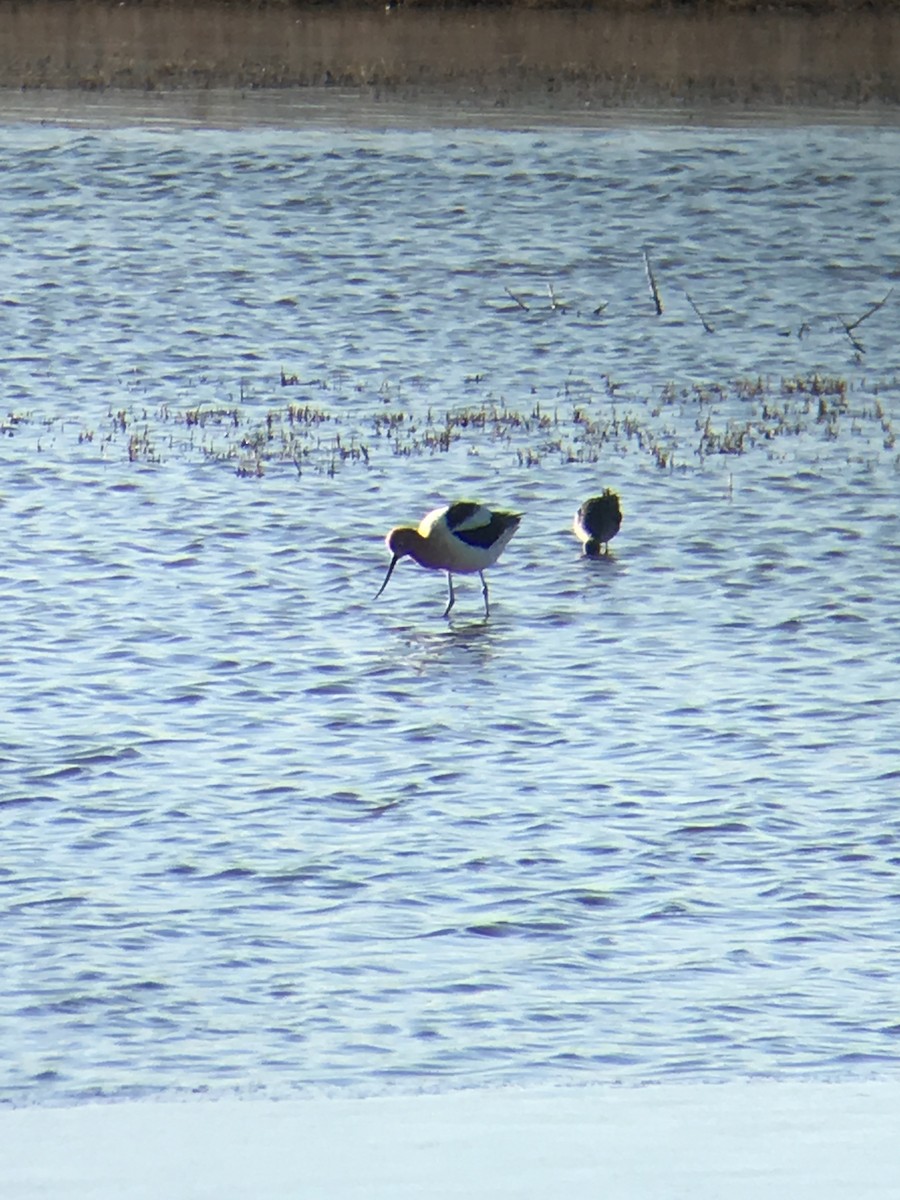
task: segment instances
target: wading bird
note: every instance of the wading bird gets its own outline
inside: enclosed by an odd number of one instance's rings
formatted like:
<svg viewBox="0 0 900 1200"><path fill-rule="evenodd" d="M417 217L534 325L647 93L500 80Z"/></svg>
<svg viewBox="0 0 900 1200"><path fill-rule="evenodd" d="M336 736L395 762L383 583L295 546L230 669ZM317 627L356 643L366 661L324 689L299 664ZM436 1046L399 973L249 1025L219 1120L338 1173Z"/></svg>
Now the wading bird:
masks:
<svg viewBox="0 0 900 1200"><path fill-rule="evenodd" d="M398 527L391 529L386 538L386 544L392 556L385 579L375 598L382 594L398 561L408 555L423 567L448 572L449 600L443 616L447 617L455 603L452 573L478 573L481 578L486 617L489 616L489 593L483 571L495 563L518 527L521 519L521 514L492 511L474 502L461 501L430 511L416 528Z"/></svg>
<svg viewBox="0 0 900 1200"><path fill-rule="evenodd" d="M598 557L602 552L608 555L609 551L608 543L620 529L622 517L619 496L608 488L601 495L589 499L582 504L575 515L573 529L576 536L582 543L584 555Z"/></svg>

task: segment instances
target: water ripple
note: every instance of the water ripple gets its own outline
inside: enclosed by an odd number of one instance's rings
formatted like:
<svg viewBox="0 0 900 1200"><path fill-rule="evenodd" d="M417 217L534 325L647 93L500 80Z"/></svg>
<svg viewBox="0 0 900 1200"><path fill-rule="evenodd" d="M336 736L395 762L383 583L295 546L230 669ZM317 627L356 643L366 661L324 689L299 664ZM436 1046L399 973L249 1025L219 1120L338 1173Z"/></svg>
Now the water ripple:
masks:
<svg viewBox="0 0 900 1200"><path fill-rule="evenodd" d="M0 242L8 257L0 304L7 410L0 422L4 700L0 808L7 850L0 881L8 928L0 943L3 1096L54 1100L223 1087L373 1086L376 1081L771 1074L865 1071L897 1060L892 994L900 823L896 814L899 633L895 335L899 229L896 129L363 130L71 130L7 127ZM442 620L447 581L404 561L379 601L387 528L467 493L525 513L520 531L491 575L492 616L483 621L479 581L460 577L453 621ZM582 559L569 527L578 502L606 485L621 493L625 518L608 560ZM646 249L666 303L655 317L642 252Z"/></svg>

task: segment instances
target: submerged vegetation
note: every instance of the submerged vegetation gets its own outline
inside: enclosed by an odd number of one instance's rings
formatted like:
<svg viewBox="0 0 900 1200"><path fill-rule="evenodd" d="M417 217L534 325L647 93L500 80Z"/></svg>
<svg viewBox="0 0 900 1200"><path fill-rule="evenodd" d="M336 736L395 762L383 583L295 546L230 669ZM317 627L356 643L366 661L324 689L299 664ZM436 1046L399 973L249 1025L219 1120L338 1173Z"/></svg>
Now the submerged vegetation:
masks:
<svg viewBox="0 0 900 1200"><path fill-rule="evenodd" d="M889 460L900 467L893 416L881 397L898 393L900 381L851 383L844 377L814 374L778 378L739 378L723 383L668 383L652 394L629 397L621 386L605 376L596 383L568 380L558 393L542 399L531 393L524 402L487 396L481 401L419 411L402 400L402 389L385 383L375 392L341 379L304 380L281 373L279 390L293 394L291 399L188 406L134 404L108 411L106 421L94 427L69 418L46 418L30 412L12 412L0 420L0 435L41 452L53 445L63 452L68 442L95 457L147 465L182 459L224 464L243 478L259 478L273 468L332 475L343 469L366 469L393 459L461 453L472 456L490 455L493 464L537 468L544 464L596 463L624 455L641 455L662 471L701 470L710 459L759 453L782 459L841 451L850 461Z"/></svg>

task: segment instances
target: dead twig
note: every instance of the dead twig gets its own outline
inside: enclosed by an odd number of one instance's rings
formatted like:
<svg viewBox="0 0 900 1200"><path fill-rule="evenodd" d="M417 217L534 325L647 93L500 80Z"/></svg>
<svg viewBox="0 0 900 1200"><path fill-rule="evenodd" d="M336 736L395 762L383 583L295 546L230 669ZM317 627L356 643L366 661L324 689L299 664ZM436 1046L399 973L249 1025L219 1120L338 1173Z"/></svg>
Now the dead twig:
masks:
<svg viewBox="0 0 900 1200"><path fill-rule="evenodd" d="M702 324L705 331L710 334L715 332L714 326L709 323L699 309L690 294L685 289L684 293L690 305Z"/></svg>
<svg viewBox="0 0 900 1200"><path fill-rule="evenodd" d="M856 327L847 323L844 319L839 317L839 320L852 345L858 354L865 354L865 348L859 340L855 338L852 331Z"/></svg>
<svg viewBox="0 0 900 1200"><path fill-rule="evenodd" d="M865 349L861 342L854 335L854 331L867 319L883 307L894 291L892 287L883 298L869 307L863 314L854 321L849 322L839 315L838 319L855 350L859 354L865 354Z"/></svg>
<svg viewBox="0 0 900 1200"><path fill-rule="evenodd" d="M551 310L556 311L565 311L566 305L557 300L551 283L547 283L547 287L548 297L549 297Z"/></svg>
<svg viewBox="0 0 900 1200"><path fill-rule="evenodd" d="M848 323L842 321L849 335L854 330L867 319L881 308L882 308L892 294L894 289L892 287L884 298L874 304L868 309L855 321Z"/></svg>
<svg viewBox="0 0 900 1200"><path fill-rule="evenodd" d="M662 315L663 311L663 307L659 292L647 252L645 249L643 255L646 273L652 297L653 297L657 315Z"/></svg>

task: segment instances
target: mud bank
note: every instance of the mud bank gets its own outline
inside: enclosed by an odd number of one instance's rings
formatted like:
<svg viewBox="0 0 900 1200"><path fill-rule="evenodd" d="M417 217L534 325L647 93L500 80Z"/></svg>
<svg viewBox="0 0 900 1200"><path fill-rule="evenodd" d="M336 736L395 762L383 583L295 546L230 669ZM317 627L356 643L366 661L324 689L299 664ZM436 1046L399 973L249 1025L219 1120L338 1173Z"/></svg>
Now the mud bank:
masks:
<svg viewBox="0 0 900 1200"><path fill-rule="evenodd" d="M141 91L210 88L314 88L333 86L407 98L449 93L499 105L537 95L550 105L676 105L680 104L893 106L900 102L900 12L884 10L848 11L846 6L822 3L810 10L751 11L745 3L661 10L636 4L613 8L470 7L442 8L407 3L389 10L382 3L316 6L219 2L111 4L96 0L0 2L0 87L11 89L125 89Z"/></svg>

